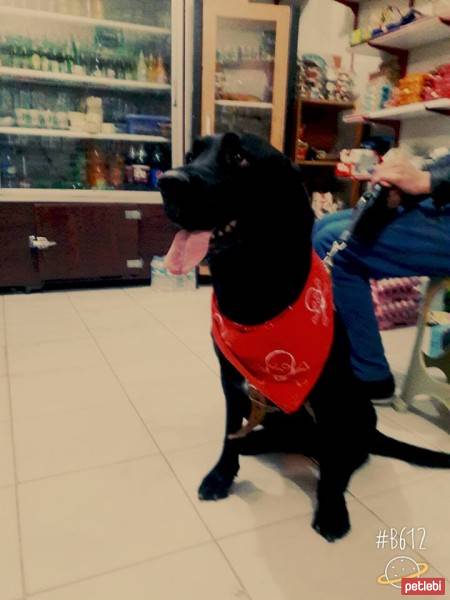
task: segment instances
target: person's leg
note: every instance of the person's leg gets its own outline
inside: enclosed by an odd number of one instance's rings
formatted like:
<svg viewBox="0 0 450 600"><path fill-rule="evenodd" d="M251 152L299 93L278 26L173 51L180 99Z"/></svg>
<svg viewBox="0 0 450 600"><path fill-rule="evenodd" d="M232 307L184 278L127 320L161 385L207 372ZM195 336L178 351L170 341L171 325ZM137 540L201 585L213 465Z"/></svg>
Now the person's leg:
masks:
<svg viewBox="0 0 450 600"><path fill-rule="evenodd" d="M318 254L322 259L326 256L334 241L337 240L350 224L352 219L352 210L348 209L328 215L319 220L316 220L313 231L313 240L314 248Z"/></svg>
<svg viewBox="0 0 450 600"><path fill-rule="evenodd" d="M380 389L389 389L389 379L393 383L392 376L385 356L372 301L369 279L379 279L387 277L400 277L420 275L433 276L441 276L450 274L450 207L441 212L436 211L430 202L420 205L416 210L402 211L396 219L386 227L376 242L370 246L365 246L352 242L346 249L335 256L333 274L335 301L336 307L343 320L349 335L352 351L352 366L357 377L364 382L370 382L376 388L376 382L385 383ZM323 231L320 237L326 237Z"/></svg>

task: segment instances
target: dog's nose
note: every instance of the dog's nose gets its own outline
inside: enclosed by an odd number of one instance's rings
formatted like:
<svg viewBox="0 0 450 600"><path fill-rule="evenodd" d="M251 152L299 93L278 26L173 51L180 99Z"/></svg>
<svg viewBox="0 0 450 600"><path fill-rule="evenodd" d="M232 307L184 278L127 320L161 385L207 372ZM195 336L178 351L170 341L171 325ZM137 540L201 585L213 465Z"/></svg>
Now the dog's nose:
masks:
<svg viewBox="0 0 450 600"><path fill-rule="evenodd" d="M175 199L186 189L190 182L190 178L189 175L182 171L176 170L170 170L162 174L158 182L162 193L165 199Z"/></svg>
<svg viewBox="0 0 450 600"><path fill-rule="evenodd" d="M164 173L159 179L159 186L162 194L167 215L174 221L178 221L181 214L181 204L184 203L189 190L190 180L189 175L181 171L175 170L171 170Z"/></svg>

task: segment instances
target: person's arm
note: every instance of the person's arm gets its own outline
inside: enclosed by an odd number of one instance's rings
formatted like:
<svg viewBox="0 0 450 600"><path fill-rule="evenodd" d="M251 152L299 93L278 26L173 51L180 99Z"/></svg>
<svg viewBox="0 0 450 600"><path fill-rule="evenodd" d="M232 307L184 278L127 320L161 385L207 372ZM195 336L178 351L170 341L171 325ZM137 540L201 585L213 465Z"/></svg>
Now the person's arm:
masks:
<svg viewBox="0 0 450 600"><path fill-rule="evenodd" d="M380 183L385 185L392 186L404 193L414 196L432 196L436 204L441 206L450 202L450 157L447 156L437 161L426 170L420 170L407 159L403 157L392 160L382 164L374 171L372 178L372 183ZM403 198L398 192L393 191L390 195L390 206L398 206L401 202Z"/></svg>
<svg viewBox="0 0 450 600"><path fill-rule="evenodd" d="M446 156L439 160L429 167L429 171L431 179L431 194L437 206L441 206L450 203L450 156Z"/></svg>

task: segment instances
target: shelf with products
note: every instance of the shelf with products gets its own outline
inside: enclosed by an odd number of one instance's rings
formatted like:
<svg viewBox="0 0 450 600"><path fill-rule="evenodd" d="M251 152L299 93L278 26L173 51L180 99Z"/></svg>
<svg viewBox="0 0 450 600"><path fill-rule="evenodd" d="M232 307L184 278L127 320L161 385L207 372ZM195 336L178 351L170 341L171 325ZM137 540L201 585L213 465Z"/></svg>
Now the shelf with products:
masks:
<svg viewBox="0 0 450 600"><path fill-rule="evenodd" d="M203 36L201 59L202 84L201 89L201 117L200 132L204 134L231 131L255 134L271 142L276 148L283 150L289 56L289 36L292 7L234 0L210 0L203 3L201 16L207 35Z"/></svg>
<svg viewBox="0 0 450 600"><path fill-rule="evenodd" d="M57 131L52 131L50 136L23 137L11 135L0 135L0 188L5 193L18 188L31 195L35 190L48 190L53 189L55 194L64 193L70 195L71 193L88 194L92 192L115 193L153 192L158 191L158 179L161 173L170 166L169 145L164 138L150 137L144 142L140 137L136 137L137 141L105 137L69 138L61 137Z"/></svg>
<svg viewBox="0 0 450 600"><path fill-rule="evenodd" d="M66 73L0 66L0 80L9 80L50 84L60 86L62 85L67 86L83 87L87 85L93 89L102 88L108 88L126 91L141 92L149 92L153 91L170 92L172 86L168 83L159 83L144 81L109 78L110 77L100 77L85 75L78 75Z"/></svg>
<svg viewBox="0 0 450 600"><path fill-rule="evenodd" d="M167 28L126 21L120 21L103 18L95 18L87 16L69 14L65 13L51 12L44 10L36 10L11 6L0 6L0 16L4 17L9 16L33 20L42 20L51 23L67 24L68 26L79 25L90 28L99 27L105 27L113 29L117 29L149 35L171 36L171 31Z"/></svg>
<svg viewBox="0 0 450 600"><path fill-rule="evenodd" d="M350 47L351 52L366 55L376 56L383 52L389 53L393 50L402 50L406 51L443 40L450 40L450 17L421 17L414 21L378 36L372 38L360 44L355 44Z"/></svg>
<svg viewBox="0 0 450 600"><path fill-rule="evenodd" d="M45 129L21 127L4 127L0 126L0 135L36 137L57 138L67 138L76 140L107 141L116 141L131 142L150 143L165 144L170 143L170 140L161 136L149 135L118 133L106 133L90 134L82 131L51 129Z"/></svg>
<svg viewBox="0 0 450 600"><path fill-rule="evenodd" d="M28 0L6 3L0 0L0 173L0 188L63 189L67 194L91 190L114 194L116 189L130 193L157 190L157 174L171 166L174 151L173 135L178 135L177 144L181 146L179 121L172 131L172 119L180 119L180 111L172 103L172 94L180 98L172 82L181 72L180 51L173 57L177 44L170 26L178 10L171 0L128 0L126 5L118 0ZM176 22L181 22L181 10Z"/></svg>
<svg viewBox="0 0 450 600"><path fill-rule="evenodd" d="M2 78L15 78L46 83L63 83L67 85L85 85L122 89L131 91L170 90L171 68L171 35L152 35L157 31L166 33L171 31L164 28L153 28L132 23L130 27L109 27L106 20L58 13L49 13L9 7L0 7L0 17L2 21L2 29L0 37L0 62ZM122 9L125 14L128 6L141 7L143 2L131 1ZM26 13L37 13L36 19L28 19L21 16L22 11ZM78 21L83 19L92 24L91 28L80 27ZM74 23L62 24L61 19L75 19ZM100 3L103 8L115 3Z"/></svg>
<svg viewBox="0 0 450 600"><path fill-rule="evenodd" d="M382 121L400 121L418 118L424 118L436 115L450 115L450 99L443 98L425 102L413 103L384 109L364 114L349 115L344 117L345 123L358 123Z"/></svg>

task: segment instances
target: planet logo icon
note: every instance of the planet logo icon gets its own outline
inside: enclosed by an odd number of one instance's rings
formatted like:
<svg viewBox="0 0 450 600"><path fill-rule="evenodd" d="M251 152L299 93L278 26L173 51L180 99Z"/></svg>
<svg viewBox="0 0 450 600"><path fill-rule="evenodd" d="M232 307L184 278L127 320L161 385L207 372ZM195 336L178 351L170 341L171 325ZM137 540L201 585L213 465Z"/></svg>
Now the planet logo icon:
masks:
<svg viewBox="0 0 450 600"><path fill-rule="evenodd" d="M428 570L430 566L426 563L418 563L413 559L407 556L399 556L390 560L386 566L384 573L377 578L377 583L384 585L390 585L399 589L401 589L401 583L403 578L412 579L422 577Z"/></svg>

